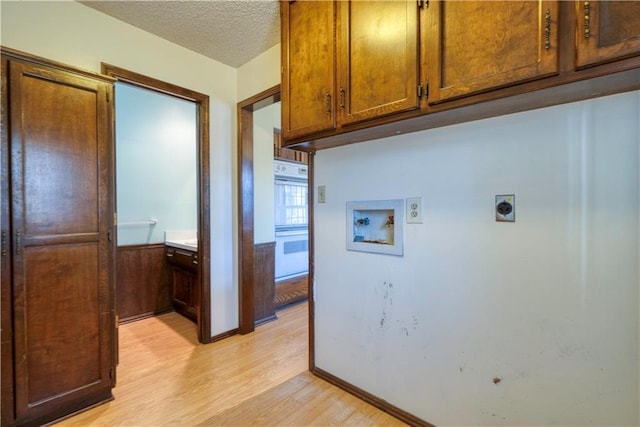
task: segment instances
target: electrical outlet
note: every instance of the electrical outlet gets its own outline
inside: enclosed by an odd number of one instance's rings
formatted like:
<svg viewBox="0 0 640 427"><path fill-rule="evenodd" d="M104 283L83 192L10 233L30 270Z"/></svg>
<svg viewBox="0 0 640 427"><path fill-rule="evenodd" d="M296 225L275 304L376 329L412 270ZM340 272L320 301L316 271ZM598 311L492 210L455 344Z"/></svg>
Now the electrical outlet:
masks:
<svg viewBox="0 0 640 427"><path fill-rule="evenodd" d="M326 203L326 189L325 185L319 185L318 188L318 203Z"/></svg>
<svg viewBox="0 0 640 427"><path fill-rule="evenodd" d="M496 195L495 200L495 217L497 222L515 222L515 195L511 194L512 195Z"/></svg>
<svg viewBox="0 0 640 427"><path fill-rule="evenodd" d="M422 204L422 197L414 197L412 198L406 198L406 208L405 210L406 214L406 223L423 223Z"/></svg>

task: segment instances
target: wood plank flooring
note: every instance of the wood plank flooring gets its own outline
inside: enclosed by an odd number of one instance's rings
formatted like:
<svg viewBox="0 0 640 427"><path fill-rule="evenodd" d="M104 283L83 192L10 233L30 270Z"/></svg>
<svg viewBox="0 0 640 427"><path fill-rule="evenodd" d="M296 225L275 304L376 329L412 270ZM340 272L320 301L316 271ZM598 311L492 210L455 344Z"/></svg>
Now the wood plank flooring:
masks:
<svg viewBox="0 0 640 427"><path fill-rule="evenodd" d="M114 391L115 400L60 422L60 426L301 426L317 425L398 426L405 425L391 416L314 376L308 372L308 307L306 302L278 311L278 320L259 326L255 333L243 336L238 335L209 345L197 344L195 325L175 312L120 326L120 363L118 367L118 383Z"/></svg>

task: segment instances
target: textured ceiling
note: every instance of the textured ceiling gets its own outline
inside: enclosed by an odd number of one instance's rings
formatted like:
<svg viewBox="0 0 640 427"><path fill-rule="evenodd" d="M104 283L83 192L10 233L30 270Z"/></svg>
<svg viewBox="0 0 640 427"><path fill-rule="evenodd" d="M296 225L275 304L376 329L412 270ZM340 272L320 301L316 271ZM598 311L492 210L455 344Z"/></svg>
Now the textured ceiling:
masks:
<svg viewBox="0 0 640 427"><path fill-rule="evenodd" d="M279 0L215 0L193 1L189 0L177 1L164 0L144 1L121 0L113 1L93 1L79 1L85 5L165 39L235 68L240 66L277 44L280 40Z"/></svg>

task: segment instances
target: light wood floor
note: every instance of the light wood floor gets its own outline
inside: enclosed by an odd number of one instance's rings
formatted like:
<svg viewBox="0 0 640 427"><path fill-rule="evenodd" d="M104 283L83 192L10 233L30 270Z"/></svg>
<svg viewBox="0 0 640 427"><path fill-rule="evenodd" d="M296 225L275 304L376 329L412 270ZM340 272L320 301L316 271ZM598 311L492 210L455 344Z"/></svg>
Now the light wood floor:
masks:
<svg viewBox="0 0 640 427"><path fill-rule="evenodd" d="M70 418L58 424L62 426L114 426L118 425L139 426L291 426L327 425L393 426L405 425L400 421L320 379L308 372L307 303L302 303L278 312L279 319L258 327L255 333L243 336L238 335L209 345L197 344L195 325L177 314L172 313L120 326L120 363L118 367L118 383L114 390L115 400Z"/></svg>

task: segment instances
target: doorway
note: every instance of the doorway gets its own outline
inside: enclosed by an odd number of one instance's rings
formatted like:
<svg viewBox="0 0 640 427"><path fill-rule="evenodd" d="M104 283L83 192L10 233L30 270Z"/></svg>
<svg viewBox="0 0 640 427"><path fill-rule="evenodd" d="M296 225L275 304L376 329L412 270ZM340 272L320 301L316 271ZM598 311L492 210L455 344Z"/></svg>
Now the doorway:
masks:
<svg viewBox="0 0 640 427"><path fill-rule="evenodd" d="M191 241L195 237L197 244L195 251L197 272L189 281L199 300L195 306L193 319L196 323L199 343L211 343L210 259L210 228L209 221L210 215L209 170L209 137L208 120L209 97L205 95L111 65L102 63L102 73L116 78L118 83L135 90L146 90L163 96L193 104L196 121L189 126L195 126L195 158L191 167L195 167L195 193L185 199L192 196L196 199L185 204L197 206L193 222L197 236L189 236ZM119 222L119 230L121 224L137 228L138 238L150 239L153 235L157 241L157 233L154 229L160 221L148 214L149 218L126 218L126 221ZM138 262L148 262L149 271L157 272L158 268L171 271L164 259L164 242L155 248L155 254L142 256L136 255L128 258L128 263L134 265ZM122 271L127 269L128 265L120 266L116 265L116 269ZM170 277L170 273L162 276L166 278ZM152 288L150 299L154 297ZM171 175L171 171L167 171L167 175ZM171 230L181 232L186 230Z"/></svg>
<svg viewBox="0 0 640 427"><path fill-rule="evenodd" d="M259 276L256 271L264 272L264 266L258 265L265 260L256 258L256 241L265 239L265 232L271 235L270 240L274 240L274 232L277 228L274 215L275 207L274 158L273 153L279 150L280 129L273 129L274 146L255 147L254 142L256 129L261 130L261 126L255 126L260 119L261 113L280 102L280 86L277 85L239 103L238 110L238 174L239 250L239 332L243 334L250 333L255 329L256 317L256 301L260 299L262 290L258 288ZM289 233L297 231L307 232L306 219L307 204L306 193L306 163L312 158L305 153L291 152L295 158L287 159L298 163L305 171L305 180L299 179L294 189L299 189L304 183L304 206L286 206L305 211L305 222L298 224L287 224ZM304 253L306 267L309 266L308 242L306 237L300 242L294 242L300 252ZM298 299L305 299L309 292L308 282L304 273L304 295L298 295ZM254 223L254 218L271 216L270 220L258 225ZM257 187L268 182L271 187L271 192L266 192ZM265 149L272 151L264 158L258 158ZM271 305L275 309L276 302L272 295ZM274 272L271 268L272 280L276 278ZM292 230L298 227L303 230Z"/></svg>

